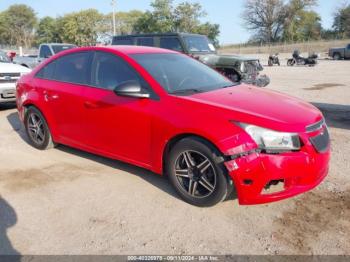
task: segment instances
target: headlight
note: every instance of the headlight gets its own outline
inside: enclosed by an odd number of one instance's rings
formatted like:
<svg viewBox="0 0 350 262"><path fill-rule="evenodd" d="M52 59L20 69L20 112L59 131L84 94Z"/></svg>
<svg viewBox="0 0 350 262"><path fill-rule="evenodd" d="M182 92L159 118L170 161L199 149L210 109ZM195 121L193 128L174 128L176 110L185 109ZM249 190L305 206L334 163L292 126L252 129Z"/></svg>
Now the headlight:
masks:
<svg viewBox="0 0 350 262"><path fill-rule="evenodd" d="M240 68L241 72L245 73L246 71L246 67L244 63L245 62L241 62Z"/></svg>
<svg viewBox="0 0 350 262"><path fill-rule="evenodd" d="M260 149L268 151L288 151L299 150L301 146L300 141L298 134L294 133L288 133L275 131L252 125L242 123L238 123L240 127L242 127L251 137L256 143Z"/></svg>

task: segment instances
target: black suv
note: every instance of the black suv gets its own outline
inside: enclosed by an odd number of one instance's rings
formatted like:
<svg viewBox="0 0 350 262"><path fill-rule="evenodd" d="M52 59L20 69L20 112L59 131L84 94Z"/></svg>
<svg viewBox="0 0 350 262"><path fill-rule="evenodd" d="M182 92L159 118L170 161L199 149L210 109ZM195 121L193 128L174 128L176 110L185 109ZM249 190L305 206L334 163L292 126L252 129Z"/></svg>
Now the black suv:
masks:
<svg viewBox="0 0 350 262"><path fill-rule="evenodd" d="M262 87L266 86L270 83L270 79L265 75L259 75L263 68L258 59L253 59L232 55L218 55L214 45L209 41L207 37L203 35L183 33L166 33L164 34L144 34L128 35L114 36L112 40L112 45L132 45L158 47L178 51L192 56L222 73L235 82L242 82Z"/></svg>

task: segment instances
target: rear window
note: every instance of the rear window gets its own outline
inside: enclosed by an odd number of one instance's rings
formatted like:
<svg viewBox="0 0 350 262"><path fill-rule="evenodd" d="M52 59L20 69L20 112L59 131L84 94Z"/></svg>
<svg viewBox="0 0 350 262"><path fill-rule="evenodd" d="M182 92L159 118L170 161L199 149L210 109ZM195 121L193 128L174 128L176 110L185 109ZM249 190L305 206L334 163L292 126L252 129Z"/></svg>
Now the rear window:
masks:
<svg viewBox="0 0 350 262"><path fill-rule="evenodd" d="M160 47L163 48L172 50L182 52L183 50L183 49L180 42L178 38L174 37L161 37L160 40Z"/></svg>
<svg viewBox="0 0 350 262"><path fill-rule="evenodd" d="M75 48L77 47L74 45L52 45L52 48L55 54L56 54L63 51Z"/></svg>

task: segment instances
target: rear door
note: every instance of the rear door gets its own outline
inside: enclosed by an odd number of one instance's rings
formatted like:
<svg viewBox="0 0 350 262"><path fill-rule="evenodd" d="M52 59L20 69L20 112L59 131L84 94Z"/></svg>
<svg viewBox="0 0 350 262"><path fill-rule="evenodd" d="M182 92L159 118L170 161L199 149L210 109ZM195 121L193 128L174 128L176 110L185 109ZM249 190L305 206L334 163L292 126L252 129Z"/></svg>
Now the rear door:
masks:
<svg viewBox="0 0 350 262"><path fill-rule="evenodd" d="M91 82L91 61L93 52L80 52L63 56L48 65L39 72L35 81L35 86L41 89L43 94L47 110L49 110L56 127L55 129L61 143L72 145L82 145L86 142L82 125L82 118L84 111L84 101L82 98L83 89Z"/></svg>

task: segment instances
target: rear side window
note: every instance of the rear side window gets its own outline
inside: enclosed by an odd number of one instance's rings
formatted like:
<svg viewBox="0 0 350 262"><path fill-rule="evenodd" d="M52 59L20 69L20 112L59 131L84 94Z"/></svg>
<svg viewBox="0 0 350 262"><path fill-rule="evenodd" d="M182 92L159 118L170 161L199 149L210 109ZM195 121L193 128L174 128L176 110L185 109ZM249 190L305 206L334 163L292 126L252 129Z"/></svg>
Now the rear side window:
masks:
<svg viewBox="0 0 350 262"><path fill-rule="evenodd" d="M47 58L51 56L52 56L52 55L51 51L49 47L45 45L44 45L40 47L40 52L39 57L42 58Z"/></svg>
<svg viewBox="0 0 350 262"><path fill-rule="evenodd" d="M133 45L133 41L131 37L114 37L112 43L112 45Z"/></svg>
<svg viewBox="0 0 350 262"><path fill-rule="evenodd" d="M121 58L109 53L101 52L96 52L93 63L93 86L105 89L112 90L120 84L124 82L130 81L132 80L141 81L139 75Z"/></svg>
<svg viewBox="0 0 350 262"><path fill-rule="evenodd" d="M60 58L56 60L55 73L54 71L53 79L59 81L72 83L79 84L89 85L91 78L91 67L90 69L92 53L86 52L82 52L80 53L76 53L67 55Z"/></svg>
<svg viewBox="0 0 350 262"><path fill-rule="evenodd" d="M54 72L56 65L56 63L57 62L53 61L41 69L36 75L37 78L47 79L49 80L53 78Z"/></svg>
<svg viewBox="0 0 350 262"><path fill-rule="evenodd" d="M177 51L182 52L183 50L183 49L180 42L178 38L174 37L161 37L160 40L160 47L163 48Z"/></svg>
<svg viewBox="0 0 350 262"><path fill-rule="evenodd" d="M145 37L141 38L138 38L137 41L137 45L140 46L148 46L153 47L154 45L154 39L150 37Z"/></svg>

